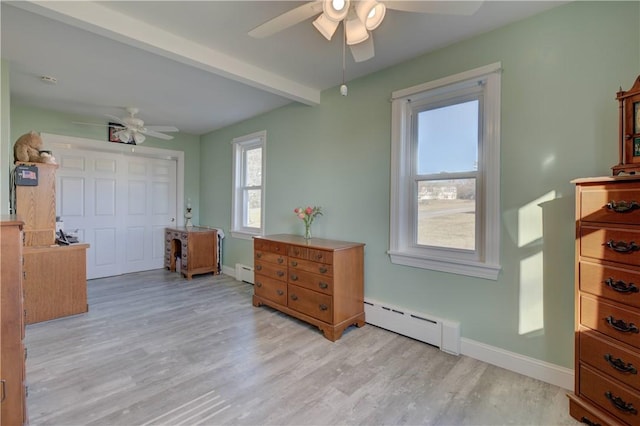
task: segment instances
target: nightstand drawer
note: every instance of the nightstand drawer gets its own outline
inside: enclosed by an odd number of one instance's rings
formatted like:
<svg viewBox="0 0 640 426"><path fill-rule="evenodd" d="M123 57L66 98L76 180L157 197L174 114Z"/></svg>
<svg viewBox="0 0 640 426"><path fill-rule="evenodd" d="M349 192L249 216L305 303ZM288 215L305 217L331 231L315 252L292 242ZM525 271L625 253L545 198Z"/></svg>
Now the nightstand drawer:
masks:
<svg viewBox="0 0 640 426"><path fill-rule="evenodd" d="M580 323L587 327L600 332L615 339L631 345L640 348L640 312L604 302L600 299L593 298L582 295L580 299L581 310L580 313Z"/></svg>
<svg viewBox="0 0 640 426"><path fill-rule="evenodd" d="M640 265L640 230L636 229L608 228L602 228L587 226L582 226L580 232L580 255L597 259L633 265Z"/></svg>
<svg viewBox="0 0 640 426"><path fill-rule="evenodd" d="M628 350L613 342L601 337L597 336L595 332L582 329L580 335L580 349L579 353L581 362L586 363L596 368L606 375L616 379L640 391L640 354Z"/></svg>
<svg viewBox="0 0 640 426"><path fill-rule="evenodd" d="M591 294L636 307L640 307L640 271L636 269L616 268L603 265L596 263L582 261L579 265L579 276L580 290Z"/></svg>

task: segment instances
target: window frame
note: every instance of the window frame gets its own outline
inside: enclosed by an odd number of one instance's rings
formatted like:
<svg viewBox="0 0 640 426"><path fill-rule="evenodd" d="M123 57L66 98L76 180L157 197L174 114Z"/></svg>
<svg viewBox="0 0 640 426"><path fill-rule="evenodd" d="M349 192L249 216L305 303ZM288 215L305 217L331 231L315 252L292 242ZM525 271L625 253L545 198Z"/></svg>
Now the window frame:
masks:
<svg viewBox="0 0 640 426"><path fill-rule="evenodd" d="M489 65L401 90L392 93L392 134L390 220L390 243L388 253L392 263L402 265L489 279L496 280L500 271L500 123L501 63ZM476 251L421 246L417 244L417 203L416 199L418 175L415 174L414 159L416 147L412 136L415 131L413 116L415 110L421 106L461 99L474 91L473 87L481 88L478 159L476 190Z"/></svg>
<svg viewBox="0 0 640 426"><path fill-rule="evenodd" d="M261 131L235 138L232 141L233 160L232 175L232 196L231 233L232 237L250 240L255 236L265 235L265 201L266 143L267 131ZM244 226L244 219L248 213L247 205L244 202L244 198L243 194L245 190L254 190L261 189L260 222L260 228ZM246 152L257 148L261 149L261 185L248 186L245 184L246 158Z"/></svg>

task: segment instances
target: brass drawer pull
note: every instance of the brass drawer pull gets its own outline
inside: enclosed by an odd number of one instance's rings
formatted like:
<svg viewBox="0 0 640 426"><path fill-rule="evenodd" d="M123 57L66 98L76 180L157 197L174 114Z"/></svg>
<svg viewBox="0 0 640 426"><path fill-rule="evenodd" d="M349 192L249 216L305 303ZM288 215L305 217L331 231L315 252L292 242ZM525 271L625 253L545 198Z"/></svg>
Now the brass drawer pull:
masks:
<svg viewBox="0 0 640 426"><path fill-rule="evenodd" d="M277 292L278 295L281 296L284 294L283 290L278 289Z"/></svg>
<svg viewBox="0 0 640 426"><path fill-rule="evenodd" d="M257 258L261 258L262 257L262 253L258 252L257 251L256 256Z"/></svg>
<svg viewBox="0 0 640 426"><path fill-rule="evenodd" d="M608 316L605 320L611 327L618 331L625 333L639 333L640 330L632 323L627 324L624 320L617 320L612 316Z"/></svg>
<svg viewBox="0 0 640 426"><path fill-rule="evenodd" d="M620 280L616 281L611 277L606 280L602 282L613 290L620 293L638 293L639 289L633 283L629 283L628 286L624 281Z"/></svg>
<svg viewBox="0 0 640 426"><path fill-rule="evenodd" d="M276 273L278 277L281 277L285 275L285 273L284 272L279 270L280 271L276 271L278 272Z"/></svg>
<svg viewBox="0 0 640 426"><path fill-rule="evenodd" d="M260 265L258 265L254 268L259 271L262 270L262 266Z"/></svg>
<svg viewBox="0 0 640 426"><path fill-rule="evenodd" d="M292 273L290 277L292 281L297 281L299 279L297 275L293 274Z"/></svg>
<svg viewBox="0 0 640 426"><path fill-rule="evenodd" d="M632 210L640 209L640 204L635 201L628 202L623 200L618 202L615 201L611 201L605 206L610 210L616 213L626 213L634 211Z"/></svg>
<svg viewBox="0 0 640 426"><path fill-rule="evenodd" d="M621 372L626 373L637 374L637 369L630 363L626 363L620 358L615 358L615 360L611 354L605 354L604 359L615 369Z"/></svg>
<svg viewBox="0 0 640 426"><path fill-rule="evenodd" d="M256 286L260 288L261 286L262 288L262 283L260 282L256 282Z"/></svg>
<svg viewBox="0 0 640 426"><path fill-rule="evenodd" d="M628 403L621 398L622 397L617 397L613 395L610 391L605 392L605 397L610 400L613 405L618 409L624 412L634 414L638 414L638 409L634 408L632 403Z"/></svg>
<svg viewBox="0 0 640 426"><path fill-rule="evenodd" d="M326 311L328 308L328 306L324 304L320 304L319 307L320 310L322 311Z"/></svg>
<svg viewBox="0 0 640 426"><path fill-rule="evenodd" d="M583 416L580 421L580 422L585 424L589 426L603 426L599 423L594 422L587 418L588 417Z"/></svg>
<svg viewBox="0 0 640 426"><path fill-rule="evenodd" d="M291 297L292 300L296 301L298 300L298 296L296 294L292 294Z"/></svg>
<svg viewBox="0 0 640 426"><path fill-rule="evenodd" d="M640 250L640 247L638 246L632 241L629 243L622 241L617 242L613 240L609 240L606 244L606 246L619 253L632 253L636 251Z"/></svg>
<svg viewBox="0 0 640 426"><path fill-rule="evenodd" d="M329 270L325 267L320 267L319 270L320 273L325 273Z"/></svg>
<svg viewBox="0 0 640 426"><path fill-rule="evenodd" d="M328 288L328 284L324 282L321 282L318 284L321 289L326 289Z"/></svg>
<svg viewBox="0 0 640 426"><path fill-rule="evenodd" d="M298 265L299 264L295 261L292 261L291 264L293 267L297 267Z"/></svg>
<svg viewBox="0 0 640 426"><path fill-rule="evenodd" d="M282 264L284 260L284 259L280 257L280 258L277 259L277 262L280 264Z"/></svg>

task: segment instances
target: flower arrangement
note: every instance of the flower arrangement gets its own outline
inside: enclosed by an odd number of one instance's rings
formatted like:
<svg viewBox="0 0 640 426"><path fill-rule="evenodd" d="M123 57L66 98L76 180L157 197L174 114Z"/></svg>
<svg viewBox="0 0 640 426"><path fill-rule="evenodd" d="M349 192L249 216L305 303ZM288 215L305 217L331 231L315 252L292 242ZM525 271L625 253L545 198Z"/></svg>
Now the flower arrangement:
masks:
<svg viewBox="0 0 640 426"><path fill-rule="evenodd" d="M294 213L304 222L305 228L305 239L311 239L311 230L310 228L316 216L322 215L321 207L317 206L308 206L305 208L298 207L294 209Z"/></svg>

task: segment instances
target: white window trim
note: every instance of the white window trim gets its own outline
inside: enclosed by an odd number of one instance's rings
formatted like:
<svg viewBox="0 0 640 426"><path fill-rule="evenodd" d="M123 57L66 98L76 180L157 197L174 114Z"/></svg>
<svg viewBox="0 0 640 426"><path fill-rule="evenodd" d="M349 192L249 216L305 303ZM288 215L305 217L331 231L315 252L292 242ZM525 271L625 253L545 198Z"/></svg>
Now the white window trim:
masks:
<svg viewBox="0 0 640 426"><path fill-rule="evenodd" d="M501 269L500 262L500 110L501 86L501 62L493 64L401 90L392 93L392 142L391 165L390 247L388 253L393 264L397 264L488 279L496 280ZM410 106L409 100L415 101L421 97L431 96L440 89L446 92L457 86L469 85L470 80L483 83L486 89L483 99L483 147L479 153L484 185L481 220L483 230L480 250L483 258L476 260L470 260L456 254L456 250L451 250L450 256L444 256L444 249L438 257L432 251L415 245L410 234L412 227L412 198L413 194L409 177L411 169Z"/></svg>
<svg viewBox="0 0 640 426"><path fill-rule="evenodd" d="M265 235L265 198L266 154L266 131L260 131L251 134L232 139L233 151L232 180L233 185L232 192L232 212L231 237L250 240L255 236ZM243 189L239 186L242 179L243 168L242 164L243 160L242 152L248 148L252 148L258 146L262 147L262 167L261 174L262 178L261 193L261 227L257 229L243 226L242 215L243 214L242 197L240 192Z"/></svg>

